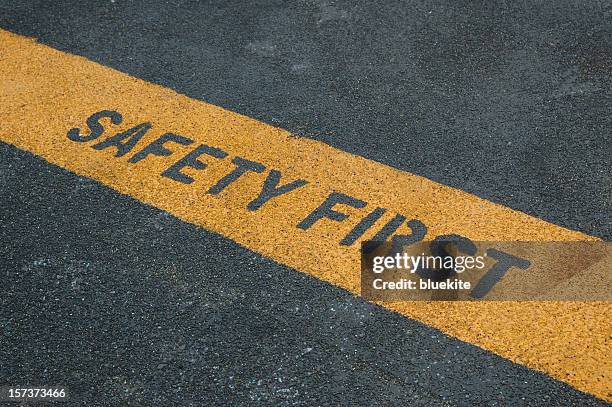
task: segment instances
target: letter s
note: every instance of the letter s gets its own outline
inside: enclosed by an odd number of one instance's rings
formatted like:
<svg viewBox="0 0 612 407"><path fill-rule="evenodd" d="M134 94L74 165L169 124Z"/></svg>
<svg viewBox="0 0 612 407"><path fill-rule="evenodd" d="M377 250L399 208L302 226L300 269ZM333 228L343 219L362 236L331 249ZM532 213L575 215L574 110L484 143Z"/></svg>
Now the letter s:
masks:
<svg viewBox="0 0 612 407"><path fill-rule="evenodd" d="M82 135L79 128L73 128L68 131L67 136L70 140L78 142L85 142L95 140L104 132L104 128L99 121L102 118L110 118L112 123L116 125L120 124L122 121L122 115L116 111L104 110L93 114L87 119L86 123L91 131L89 135Z"/></svg>
<svg viewBox="0 0 612 407"><path fill-rule="evenodd" d="M476 259L477 267L479 269L481 269L485 267L484 258L484 256L478 256L474 259Z"/></svg>

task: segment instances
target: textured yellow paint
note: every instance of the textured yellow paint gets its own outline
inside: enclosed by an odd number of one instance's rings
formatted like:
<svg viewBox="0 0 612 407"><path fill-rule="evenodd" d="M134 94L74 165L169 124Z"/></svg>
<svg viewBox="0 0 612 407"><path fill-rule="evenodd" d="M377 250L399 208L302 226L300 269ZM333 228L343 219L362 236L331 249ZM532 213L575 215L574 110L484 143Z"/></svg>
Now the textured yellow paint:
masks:
<svg viewBox="0 0 612 407"><path fill-rule="evenodd" d="M78 57L38 44L32 40L0 30L0 140L42 157L49 162L98 181L120 192L167 211L180 218L226 236L243 245L289 266L359 294L359 246L343 247L337 244L360 218L377 206L388 208L387 212L364 237L368 238L396 213L421 220L428 226L428 237L446 233L457 233L475 240L584 240L593 238L554 225L435 182L338 150L319 142L294 137L288 132L127 75ZM436 327L447 333L567 382L580 389L610 400L610 302L550 302L442 303L383 303L388 308ZM115 159L112 148L98 152L90 147L91 143L78 143L68 140L66 133L72 127L86 129L85 120L93 113L104 109L117 110L124 116L124 122L116 127L104 120L107 131L101 138L145 121L153 122L153 128L134 151L165 132L177 133L229 152L231 157L224 160L201 158L210 164L204 171L184 170L197 180L187 186L159 176L160 172L194 147L171 145L175 153L169 157L150 156L137 164L126 163L129 156ZM246 175L216 197L205 194L206 190L234 166L229 163L232 156L242 156L283 172L282 183L301 177L309 181L308 185L272 201L256 212L246 211L245 205L258 194L267 173ZM369 202L367 208L346 210L351 216L346 222L319 221L310 230L300 230L294 226L317 206L333 189Z"/></svg>

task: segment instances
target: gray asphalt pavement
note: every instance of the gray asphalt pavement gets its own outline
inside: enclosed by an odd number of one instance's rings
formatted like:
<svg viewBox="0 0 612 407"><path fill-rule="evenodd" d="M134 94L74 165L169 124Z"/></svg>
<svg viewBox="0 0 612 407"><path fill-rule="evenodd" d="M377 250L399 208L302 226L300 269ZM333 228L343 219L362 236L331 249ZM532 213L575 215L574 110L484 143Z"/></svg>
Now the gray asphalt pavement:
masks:
<svg viewBox="0 0 612 407"><path fill-rule="evenodd" d="M0 1L0 27L172 89L348 151L450 185L563 226L610 240L612 236L610 167L611 161L612 5L605 1L507 2L419 1L349 2L121 1ZM551 378L364 301L344 291L262 257L225 238L196 227L9 146L0 143L0 383L66 384L74 391L73 405L420 405L424 406L533 405L583 406L608 404Z"/></svg>
<svg viewBox="0 0 612 407"><path fill-rule="evenodd" d="M58 49L80 55L135 76L326 143L339 148L450 185L564 226L608 239L612 238L611 128L612 124L612 6L609 1L558 0L553 2L463 1L250 1L27 1L1 0L0 5L0 27L35 38Z"/></svg>
<svg viewBox="0 0 612 407"><path fill-rule="evenodd" d="M341 405L487 406L533 405L583 406L607 404L541 374L357 298L342 290L257 255L227 239L178 220L168 214L54 166L25 152L0 144L2 201L0 213L0 269L3 273L0 294L0 384L67 385L74 395L71 405L131 406L188 405L198 406L259 405Z"/></svg>

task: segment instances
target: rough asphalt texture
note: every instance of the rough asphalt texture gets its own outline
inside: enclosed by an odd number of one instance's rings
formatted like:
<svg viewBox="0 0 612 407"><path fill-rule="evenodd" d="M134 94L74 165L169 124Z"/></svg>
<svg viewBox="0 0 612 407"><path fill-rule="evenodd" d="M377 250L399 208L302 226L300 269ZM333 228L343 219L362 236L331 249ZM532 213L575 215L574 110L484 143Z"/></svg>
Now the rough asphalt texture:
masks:
<svg viewBox="0 0 612 407"><path fill-rule="evenodd" d="M42 1L0 0L0 27L34 37L45 43L183 93L355 153L458 188L570 228L612 240L612 161L612 2L604 1L561 0L552 2L424 1L230 1Z"/></svg>
<svg viewBox="0 0 612 407"><path fill-rule="evenodd" d="M255 254L222 237L180 221L167 214L6 145L0 144L3 200L0 213L2 288L0 298L1 341L0 352L0 384L64 384L76 395L72 404L93 405L288 405L408 405L421 406L534 405L607 405L551 378L443 334L431 328L368 303L341 290Z"/></svg>
<svg viewBox="0 0 612 407"><path fill-rule="evenodd" d="M352 152L462 189L567 227L611 239L610 166L612 11L609 2L488 3L464 2L202 2L47 1L29 2L0 0L0 26L122 71ZM591 405L604 404L561 383L352 297L343 291L272 262L233 243L4 145L0 146L0 318L0 383L67 384L86 405L228 405L257 403L283 405Z"/></svg>

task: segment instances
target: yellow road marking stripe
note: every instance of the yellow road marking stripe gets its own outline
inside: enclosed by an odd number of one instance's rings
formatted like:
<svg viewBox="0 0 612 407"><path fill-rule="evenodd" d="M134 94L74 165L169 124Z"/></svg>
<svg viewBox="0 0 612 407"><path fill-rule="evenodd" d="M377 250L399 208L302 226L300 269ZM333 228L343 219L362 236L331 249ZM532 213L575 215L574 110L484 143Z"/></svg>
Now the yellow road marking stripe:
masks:
<svg viewBox="0 0 612 407"><path fill-rule="evenodd" d="M427 228L428 239L442 234L459 234L475 240L588 240L589 236L554 225L435 182L335 149L318 141L296 138L286 131L157 86L78 57L43 46L30 39L0 30L0 139L80 175L90 177L118 191L169 212L186 221L205 227L282 263L359 294L359 245L343 246L338 244L357 223L378 207L387 209L361 237L370 238L397 214L421 221ZM580 302L412 303L383 303L388 308L433 326L449 334L556 377L586 391L610 400L609 302ZM343 223L324 218L303 229L296 227L335 190L367 203L363 208L339 204L335 209L349 215ZM227 152L224 159L205 153L197 158L208 166L203 169L184 167L179 172L195 180L190 184L159 175L201 144ZM273 199L254 211L246 208L258 195L273 169L281 172L280 186L300 178L309 182ZM132 136L143 130L143 137L127 155L116 157L117 147L91 148L108 137L149 121L152 128L145 132L142 126L133 130ZM120 112L121 122L114 125L108 117L99 120L105 131L97 140L80 142L70 140L66 133L75 127L74 138L91 134L85 122L93 113L105 110ZM127 161L144 147L167 132L194 140L189 145L176 139L163 145L173 152L169 157L150 154L134 164ZM266 168L254 168L238 178L214 196L206 192L235 169L236 156L259 163ZM398 233L409 232L404 222Z"/></svg>

